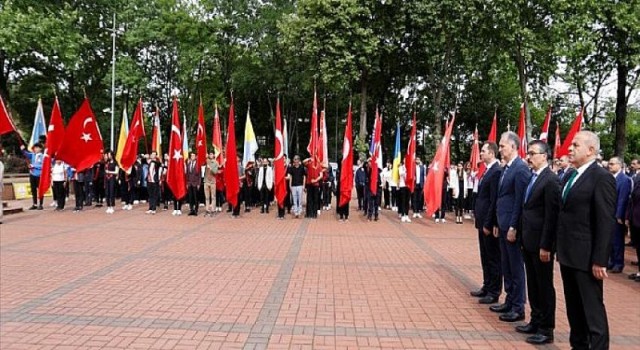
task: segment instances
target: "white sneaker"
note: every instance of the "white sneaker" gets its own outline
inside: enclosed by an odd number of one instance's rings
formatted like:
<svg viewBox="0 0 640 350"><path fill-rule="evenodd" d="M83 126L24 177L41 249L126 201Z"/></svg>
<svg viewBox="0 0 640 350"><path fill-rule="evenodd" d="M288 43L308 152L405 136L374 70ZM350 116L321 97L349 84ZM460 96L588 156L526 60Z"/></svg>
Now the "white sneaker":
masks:
<svg viewBox="0 0 640 350"><path fill-rule="evenodd" d="M50 205L50 207L56 207L57 205L57 203L56 202L52 202Z"/></svg>
<svg viewBox="0 0 640 350"><path fill-rule="evenodd" d="M446 223L446 219L443 218L442 221L442 223Z"/></svg>
<svg viewBox="0 0 640 350"><path fill-rule="evenodd" d="M176 213L177 216L181 216L182 214L181 210L177 210Z"/></svg>
<svg viewBox="0 0 640 350"><path fill-rule="evenodd" d="M405 220L404 216L400 216L400 220L401 222L405 222Z"/></svg>
<svg viewBox="0 0 640 350"><path fill-rule="evenodd" d="M134 200L133 204L138 204L141 202L138 200Z"/></svg>
<svg viewBox="0 0 640 350"><path fill-rule="evenodd" d="M171 215L174 216L176 215L176 210L173 210Z"/></svg>
<svg viewBox="0 0 640 350"><path fill-rule="evenodd" d="M411 216L414 218L418 217L417 216L417 214L415 213Z"/></svg>
<svg viewBox="0 0 640 350"><path fill-rule="evenodd" d="M153 213L152 212L152 210L148 210L144 213L149 214Z"/></svg>
<svg viewBox="0 0 640 350"><path fill-rule="evenodd" d="M416 214L418 218L422 218L422 215L419 213Z"/></svg>
<svg viewBox="0 0 640 350"><path fill-rule="evenodd" d="M406 220L407 223L411 223L412 222L410 218L407 216L405 216Z"/></svg>
<svg viewBox="0 0 640 350"><path fill-rule="evenodd" d="M435 221L435 223L440 223L440 219L436 218Z"/></svg>
<svg viewBox="0 0 640 350"><path fill-rule="evenodd" d="M154 211L153 209L151 212L152 215L155 215L156 213L155 209Z"/></svg>
<svg viewBox="0 0 640 350"><path fill-rule="evenodd" d="M471 219L471 216L468 214L466 214L462 217L464 217L464 219Z"/></svg>

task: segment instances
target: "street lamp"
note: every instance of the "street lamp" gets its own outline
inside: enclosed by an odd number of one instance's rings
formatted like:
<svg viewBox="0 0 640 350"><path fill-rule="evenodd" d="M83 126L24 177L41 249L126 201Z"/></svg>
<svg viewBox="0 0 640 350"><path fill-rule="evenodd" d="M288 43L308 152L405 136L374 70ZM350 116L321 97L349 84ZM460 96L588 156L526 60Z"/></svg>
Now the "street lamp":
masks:
<svg viewBox="0 0 640 350"><path fill-rule="evenodd" d="M114 124L115 102L115 77L116 55L116 37L119 32L116 28L116 15L114 11L113 18L113 29L106 28L107 31L111 32L112 40L112 75L111 98L111 114L110 137L110 149L114 151Z"/></svg>

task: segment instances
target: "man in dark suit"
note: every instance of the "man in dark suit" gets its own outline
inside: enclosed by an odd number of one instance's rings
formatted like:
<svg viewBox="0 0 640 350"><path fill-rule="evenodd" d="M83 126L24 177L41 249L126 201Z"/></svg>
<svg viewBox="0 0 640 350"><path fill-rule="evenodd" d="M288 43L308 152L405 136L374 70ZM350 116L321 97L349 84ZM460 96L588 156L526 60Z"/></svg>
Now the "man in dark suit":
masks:
<svg viewBox="0 0 640 350"><path fill-rule="evenodd" d="M515 327L517 332L534 335L527 338L527 343L538 344L552 343L554 339L553 334L555 327L556 294L553 282L553 255L555 246L557 218L560 204L560 179L549 169L550 147L543 141L536 140L529 143L527 156L527 160L532 170L532 176L525 192L521 223L523 256L526 268L527 286L529 301L531 308L531 320L527 325Z"/></svg>
<svg viewBox="0 0 640 350"><path fill-rule="evenodd" d="M562 196L557 228L557 255L560 265L566 303L567 315L570 327L570 344L573 349L609 349L609 334L607 317L603 299L603 280L608 277L606 268L610 251L611 233L615 224L616 189L615 180L610 173L595 163L600 146L599 138L594 133L587 131L580 131L574 138L569 149L569 157L576 170L568 174L562 190Z"/></svg>
<svg viewBox="0 0 640 350"><path fill-rule="evenodd" d="M189 205L190 209L189 216L197 216L198 209L199 205L197 200L201 182L201 170L197 163L197 155L194 153L190 153L190 157L186 165L186 176L188 193L188 197Z"/></svg>
<svg viewBox="0 0 640 350"><path fill-rule="evenodd" d="M525 163L518 155L520 140L517 134L510 132L504 132L501 137L499 145L500 152L506 164L499 182L498 195L496 210L497 216L497 227L493 230L498 232L500 242L502 271L506 295L505 304L490 307L492 311L502 313L499 317L501 321L510 322L524 320L525 288L525 273L520 241L521 237L519 226L522 209L523 198L531 176L531 172Z"/></svg>
<svg viewBox="0 0 640 350"><path fill-rule="evenodd" d="M611 273L621 273L624 267L624 261L625 239L627 228L625 224L625 219L627 212L627 206L629 202L629 197L632 187L632 180L624 173L622 159L618 157L612 157L608 163L609 172L614 176L616 183L616 189L617 195L615 216L616 223L612 232L612 249L608 267Z"/></svg>
<svg viewBox="0 0 640 350"><path fill-rule="evenodd" d="M631 237L630 242L636 251L636 264L640 259L640 160L637 158L632 160L631 164L633 188L629 201L627 219L627 226L629 226ZM640 266L638 273L633 273L628 276L628 278L640 283Z"/></svg>
<svg viewBox="0 0 640 350"><path fill-rule="evenodd" d="M481 264L483 272L483 285L479 290L469 293L473 296L482 298L479 301L480 304L491 304L497 302L502 289L502 278L500 262L500 246L498 237L493 235L493 228L496 224L496 207L498 184L502 173L502 169L497 159L498 147L494 142L487 142L482 146L480 155L486 166L486 170L479 182L475 205L475 226L478 231L478 236Z"/></svg>
<svg viewBox="0 0 640 350"><path fill-rule="evenodd" d="M570 165L567 154L559 158L559 169L557 174L561 181L562 180L563 180L570 169Z"/></svg>

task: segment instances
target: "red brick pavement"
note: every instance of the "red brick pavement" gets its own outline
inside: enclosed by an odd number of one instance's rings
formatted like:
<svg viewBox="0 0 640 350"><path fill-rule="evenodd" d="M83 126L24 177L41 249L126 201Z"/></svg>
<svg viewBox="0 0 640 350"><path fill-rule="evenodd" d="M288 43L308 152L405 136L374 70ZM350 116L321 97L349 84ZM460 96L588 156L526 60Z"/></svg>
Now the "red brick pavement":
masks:
<svg viewBox="0 0 640 350"><path fill-rule="evenodd" d="M7 216L0 228L0 350L11 349L451 349L527 349L524 337L467 294L481 279L475 231L471 225L437 224L423 219L401 225L392 212L384 211L380 222L367 222L354 211L350 223L338 223L333 215L324 211L318 220L296 219L279 220L255 211L234 220L224 212L215 217L172 217L167 211L145 216L142 204L130 212L118 211L111 216L96 208L77 214L67 211L59 213L49 210ZM605 301L609 317L612 349L640 349L640 284L628 281L625 275L612 275L605 283ZM558 296L556 343L546 348L568 348L568 328L559 272L556 268Z"/></svg>

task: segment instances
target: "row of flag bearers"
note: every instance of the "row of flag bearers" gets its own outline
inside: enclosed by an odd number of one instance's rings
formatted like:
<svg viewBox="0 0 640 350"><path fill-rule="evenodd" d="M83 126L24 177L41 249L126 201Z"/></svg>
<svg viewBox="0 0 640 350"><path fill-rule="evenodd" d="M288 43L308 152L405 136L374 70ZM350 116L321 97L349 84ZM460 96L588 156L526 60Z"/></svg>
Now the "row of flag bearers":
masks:
<svg viewBox="0 0 640 350"><path fill-rule="evenodd" d="M70 167L82 172L103 158L102 140L95 116L86 98L65 129L56 97L53 108L43 152L28 152L45 128L41 102L39 102L29 148L22 146L31 166L30 179L34 196L34 206L41 207L42 196L51 184L50 172L40 170L51 168L53 158L63 161ZM223 175L216 177L224 183L225 196L233 206L237 205L241 189L242 167L254 162L258 147L248 111L245 128L244 149L240 165L236 164L235 113L232 99L229 112L227 142L223 151L219 116L216 108L213 124L213 156ZM180 126L178 102L175 97L172 106L172 118L165 170L167 186L178 200L188 196L188 136L185 118ZM455 118L453 114L446 124L445 132L424 179L422 192L428 218L442 208L443 184L450 161L449 145ZM112 161L128 175L139 155L138 147L140 139L147 146L142 99L137 104L130 125L124 113L117 150ZM415 165L417 121L414 113L411 125L411 131L404 161L401 157L400 140L400 128L397 124L395 145L392 160L392 177L395 183L405 183L408 193L403 198L413 195L416 181ZM278 100L276 107L273 188L278 205L282 207L287 191L285 158L287 142ZM326 125L323 112L318 116L317 99L314 93L309 144L307 148L312 169L328 168L328 161ZM379 201L380 173L383 168L381 139L382 115L376 111L369 152L367 179L367 192L369 200ZM195 142L195 164L199 170L206 165L208 153L202 102L198 110L198 121ZM340 169L351 169L354 163L351 112L349 105L344 137ZM354 181L352 172L340 171L338 207L344 207L350 199ZM153 131L150 149L162 156L162 146L159 113L157 109L152 119ZM556 129L556 156L568 153L568 143L581 126L581 112L576 119L564 145L559 142L559 129ZM476 128L470 163L480 179L484 171L484 164L479 161L478 136ZM0 112L0 134L16 130L3 103ZM519 135L522 142L526 142L523 105L520 115ZM550 107L542 129L541 138L546 140L551 112ZM495 140L497 119L495 114L489 138ZM402 221L408 222L408 210L402 210L400 217ZM401 197L404 191L400 185L399 190Z"/></svg>

